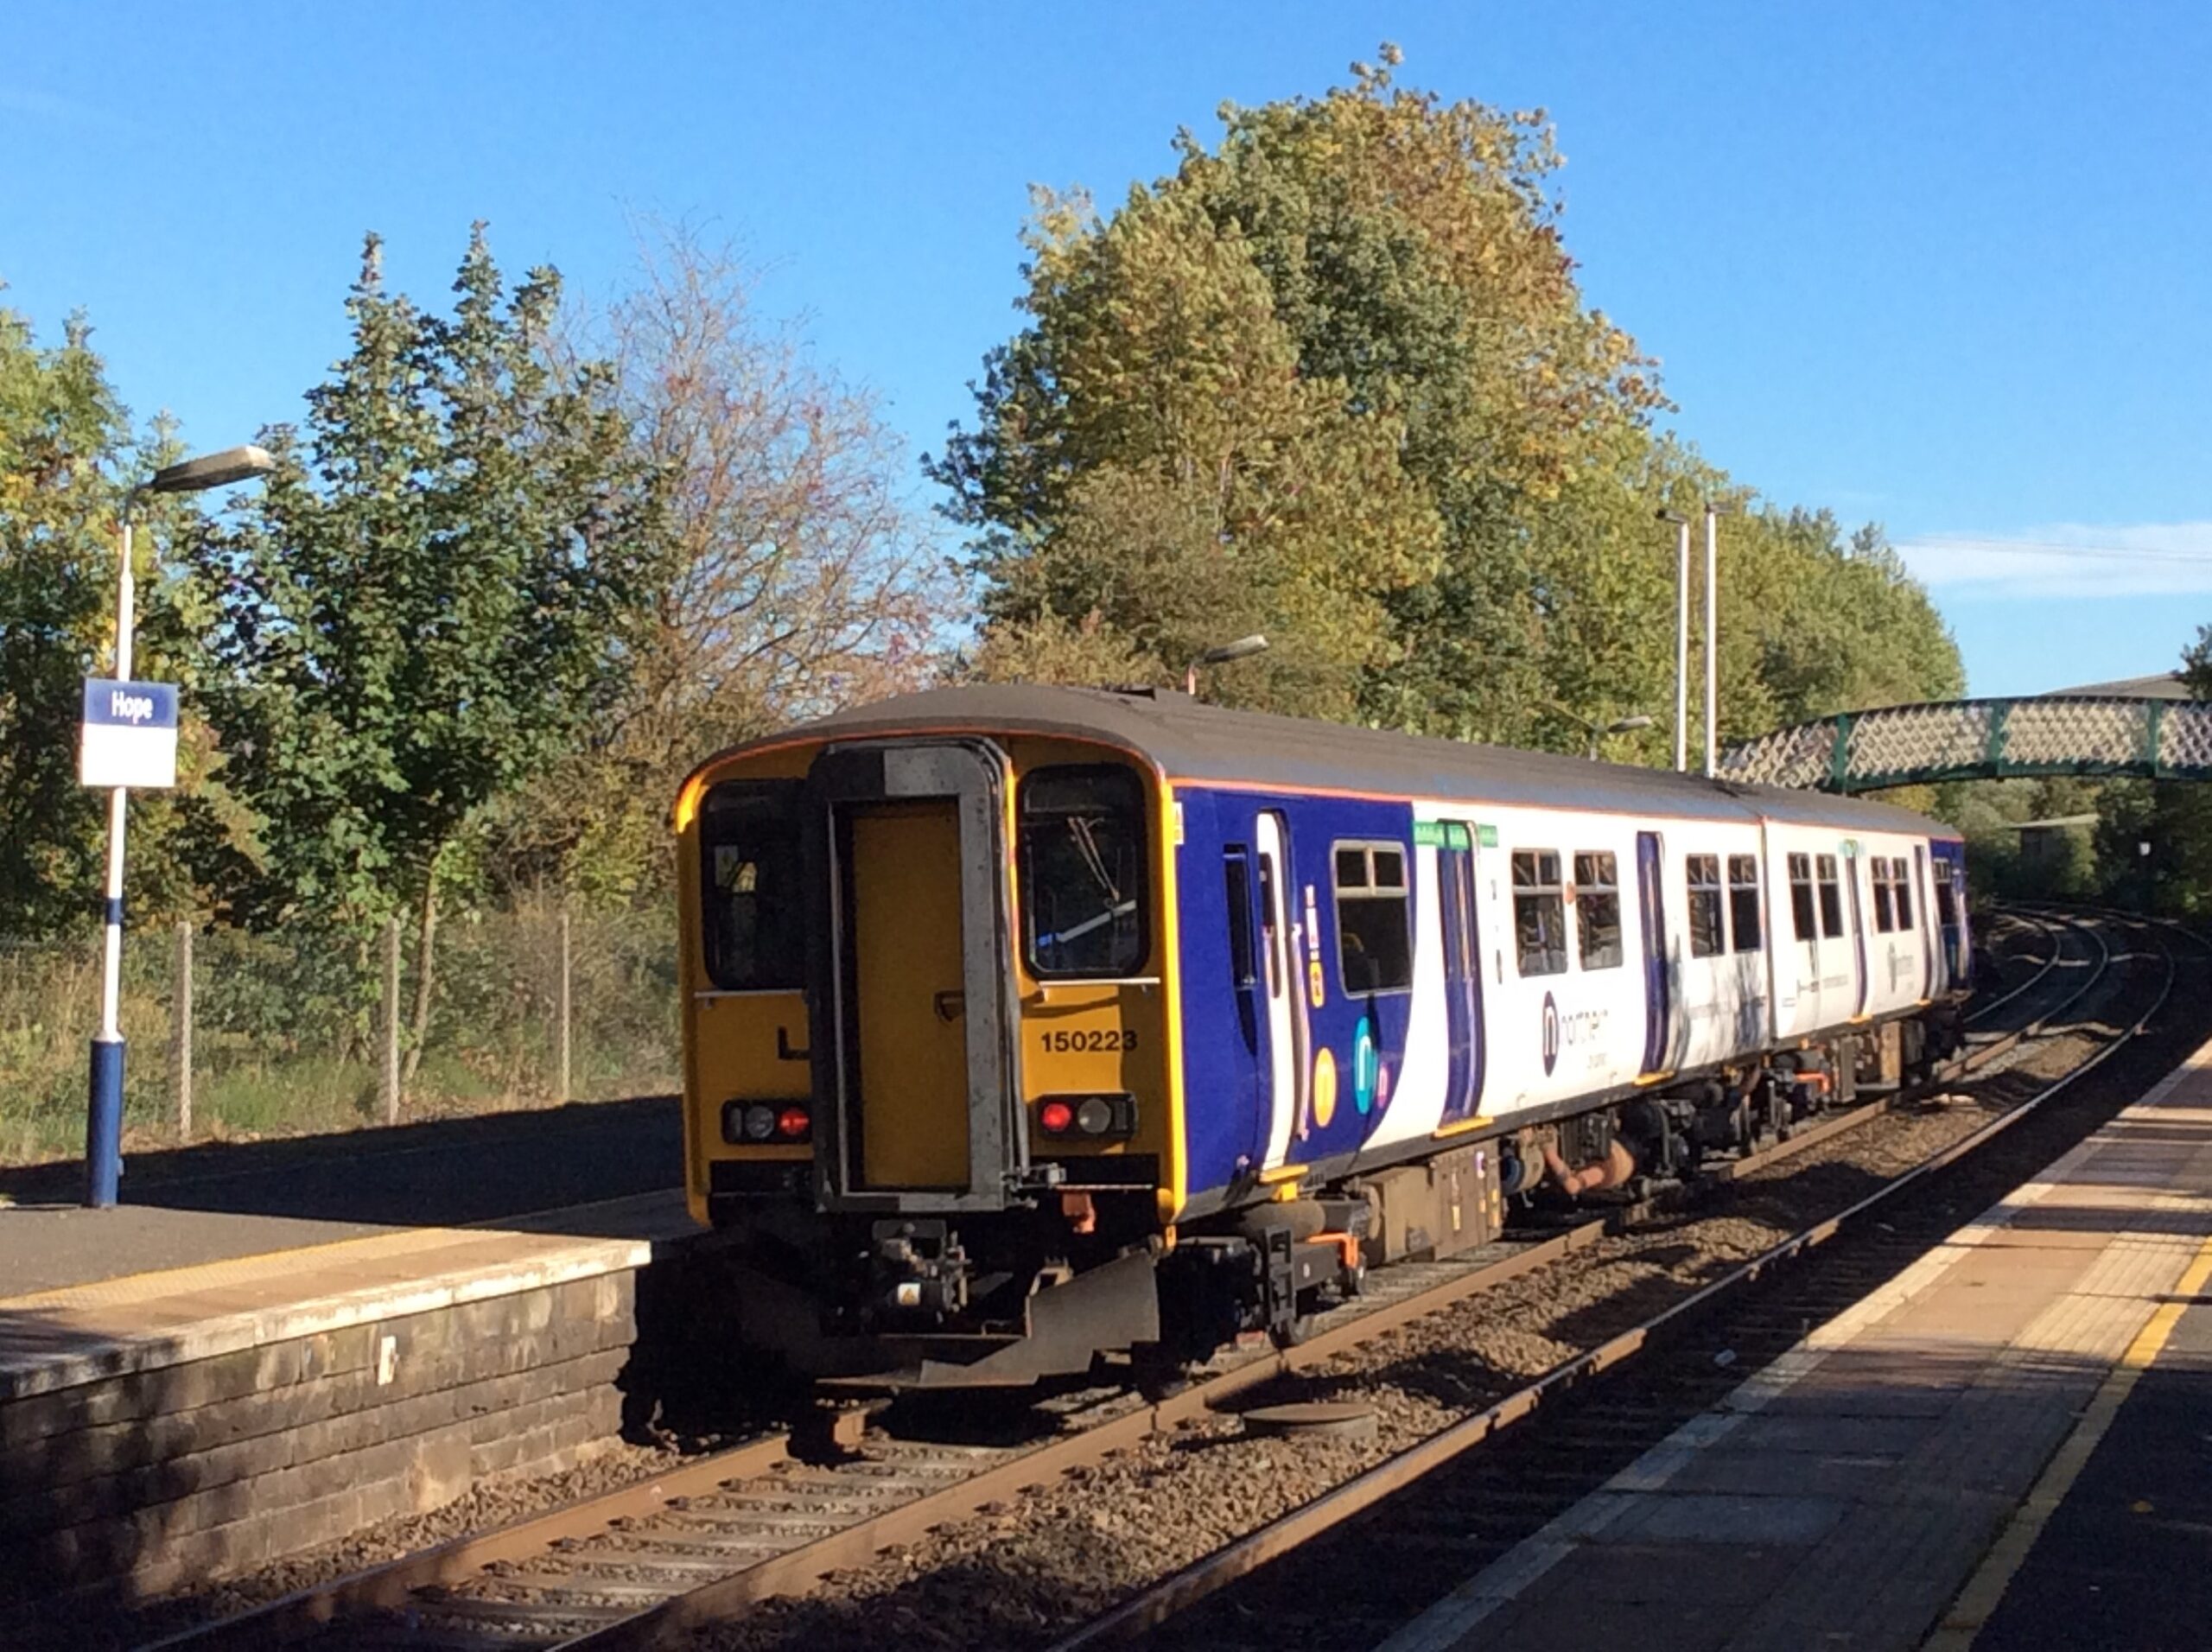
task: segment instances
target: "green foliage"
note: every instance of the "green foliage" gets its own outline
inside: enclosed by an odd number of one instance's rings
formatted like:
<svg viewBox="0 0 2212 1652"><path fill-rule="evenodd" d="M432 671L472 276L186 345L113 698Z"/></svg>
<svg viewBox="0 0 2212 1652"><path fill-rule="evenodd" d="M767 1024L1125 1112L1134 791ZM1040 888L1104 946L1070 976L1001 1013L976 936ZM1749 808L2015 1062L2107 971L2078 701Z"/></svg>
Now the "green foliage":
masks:
<svg viewBox="0 0 2212 1652"><path fill-rule="evenodd" d="M1745 734L1818 711L1956 692L1957 653L1932 608L1873 529L1847 543L1832 517L1757 505L1747 491L1649 424L1664 400L1630 338L1580 296L1549 181L1560 162L1541 111L1502 111L1397 86L1388 51L1322 97L1225 110L1218 146L1179 138L1177 168L1101 219L1081 194L1044 195L1029 235L1026 327L988 358L972 428L956 430L930 467L970 539L984 594L979 672L1071 671L1088 680L1125 661L1144 679L1171 682L1198 649L1247 630L1270 635L1270 655L1220 674L1220 698L1458 736L1580 749L1581 723L1643 711L1664 724L1672 687L1673 564L1656 509L1695 512L1708 497L1750 509L1724 527L1722 728ZM1672 742L1663 725L1614 753L1657 758Z"/></svg>
<svg viewBox="0 0 2212 1652"><path fill-rule="evenodd" d="M662 563L657 483L591 364L556 368L543 349L558 304L558 276L541 269L509 292L478 226L461 267L451 318L426 314L384 287L373 236L347 307L353 346L330 380L310 392L305 428L269 433L280 467L235 524L213 529L194 547L194 567L214 606L212 647L224 679L207 691L233 786L261 818L258 842L211 867L215 890L235 915L264 923L295 909L360 923L429 895L442 861L480 815L580 739L620 698L631 645Z"/></svg>
<svg viewBox="0 0 2212 1652"><path fill-rule="evenodd" d="M177 455L164 428L135 440L82 318L71 319L60 349L40 349L22 317L0 308L0 936L25 937L84 929L104 878L105 796L79 787L75 774L82 680L112 670L120 516L130 484ZM236 823L236 810L223 792L212 734L188 698L181 715L178 791L133 794L126 890L132 913L148 919L194 910L198 894L188 866L194 842L219 840ZM191 500L142 496L133 513L138 594L135 676L192 684L202 663L188 591L162 573L159 550L198 518Z"/></svg>
<svg viewBox="0 0 2212 1652"><path fill-rule="evenodd" d="M111 626L118 495L111 472L125 437L124 421L81 322L73 321L60 350L40 350L22 317L0 309L0 933L43 933L86 910L98 883L99 802L77 785L73 734L79 714L79 687Z"/></svg>

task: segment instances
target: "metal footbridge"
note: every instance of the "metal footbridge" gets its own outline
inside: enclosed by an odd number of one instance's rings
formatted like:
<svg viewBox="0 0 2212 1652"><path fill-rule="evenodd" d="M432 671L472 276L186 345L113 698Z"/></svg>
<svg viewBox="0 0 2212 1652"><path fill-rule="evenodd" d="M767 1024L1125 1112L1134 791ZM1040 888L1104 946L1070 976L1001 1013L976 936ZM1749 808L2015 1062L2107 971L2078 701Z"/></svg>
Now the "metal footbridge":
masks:
<svg viewBox="0 0 2212 1652"><path fill-rule="evenodd" d="M2063 774L2212 780L2212 702L2133 695L2061 694L1901 705L1835 715L1782 729L1725 749L1718 767L1722 779L1846 793L1964 778L2033 777Z"/></svg>

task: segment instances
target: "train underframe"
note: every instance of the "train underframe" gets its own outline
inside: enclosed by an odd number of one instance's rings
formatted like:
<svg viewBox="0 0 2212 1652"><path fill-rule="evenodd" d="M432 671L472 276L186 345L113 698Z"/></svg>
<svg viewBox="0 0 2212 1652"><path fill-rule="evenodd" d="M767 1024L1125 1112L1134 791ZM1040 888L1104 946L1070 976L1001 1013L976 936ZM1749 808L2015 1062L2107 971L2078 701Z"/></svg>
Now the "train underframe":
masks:
<svg viewBox="0 0 2212 1652"><path fill-rule="evenodd" d="M1955 1011L1936 1009L1726 1067L1665 1090L1445 1148L1427 1157L1268 1198L1256 1188L1241 1203L1164 1234L1151 1186L1051 1187L1014 1209L962 1215L821 1215L798 1197L717 1204L718 1222L735 1230L731 1261L742 1336L810 1376L872 1388L1013 1387L1089 1371L1103 1356L1127 1354L1144 1379L1160 1383L1228 1343L1257 1336L1294 1344L1314 1314L1360 1290L1368 1269L1402 1261L1450 1257L1499 1239L1514 1215L1636 1198L1779 1141L1811 1115L1918 1083L1961 1041Z"/></svg>

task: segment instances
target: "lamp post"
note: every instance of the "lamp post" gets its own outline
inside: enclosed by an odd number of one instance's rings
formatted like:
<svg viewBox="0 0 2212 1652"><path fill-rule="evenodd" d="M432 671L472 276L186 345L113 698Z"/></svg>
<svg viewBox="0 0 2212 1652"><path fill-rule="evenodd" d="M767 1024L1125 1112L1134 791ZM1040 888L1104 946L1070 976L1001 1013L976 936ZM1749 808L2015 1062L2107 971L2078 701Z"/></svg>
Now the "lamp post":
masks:
<svg viewBox="0 0 2212 1652"><path fill-rule="evenodd" d="M104 928L104 967L101 1026L91 1044L86 1152L85 1205L111 1208L117 1201L121 1168L120 1149L124 1049L118 1020L127 788L118 786L110 790ZM117 628L113 667L116 680L128 681L132 670L135 614L132 513L141 494L198 492L264 475L275 467L270 455L260 447L247 445L165 467L127 492L122 512Z"/></svg>
<svg viewBox="0 0 2212 1652"><path fill-rule="evenodd" d="M1717 519L1722 515L1732 512L1730 506L1708 500L1704 505L1705 537L1704 646L1704 775L1710 779L1717 772ZM1682 531L1687 543L1687 525Z"/></svg>
<svg viewBox="0 0 2212 1652"><path fill-rule="evenodd" d="M1625 716L1601 724L1554 702L1547 702L1548 708L1581 728L1586 735L1586 757L1593 761L1598 759L1600 741L1606 737L1647 728L1652 726L1654 720L1647 715L1637 714Z"/></svg>
<svg viewBox="0 0 2212 1652"><path fill-rule="evenodd" d="M1269 645L1264 635L1254 633L1209 649L1192 658L1186 667L1185 690L1186 694L1196 696L1198 672L1202 667L1227 663L1255 655L1266 650Z"/></svg>
<svg viewBox="0 0 2212 1652"><path fill-rule="evenodd" d="M1689 615L1688 582L1689 572L1689 524L1688 517L1662 508L1655 513L1657 519L1672 523L1677 528L1677 626L1675 659L1675 767L1677 772L1687 772L1688 703L1688 663Z"/></svg>

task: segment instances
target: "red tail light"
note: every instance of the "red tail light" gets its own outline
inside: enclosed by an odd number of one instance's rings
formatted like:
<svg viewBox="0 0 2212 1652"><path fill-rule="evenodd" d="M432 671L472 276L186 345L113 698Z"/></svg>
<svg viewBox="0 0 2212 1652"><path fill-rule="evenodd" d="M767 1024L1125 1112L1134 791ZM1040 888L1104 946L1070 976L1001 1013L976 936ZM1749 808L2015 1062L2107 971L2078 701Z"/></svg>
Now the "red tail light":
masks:
<svg viewBox="0 0 2212 1652"><path fill-rule="evenodd" d="M777 1117L777 1128L779 1134L786 1140L797 1141L807 1136L810 1129L810 1116L804 1108L792 1106L783 1109Z"/></svg>
<svg viewBox="0 0 2212 1652"><path fill-rule="evenodd" d="M1054 1135L1065 1134L1072 1127L1075 1121L1074 1109L1068 1102L1055 1100L1046 1102L1039 1108L1039 1121L1045 1133Z"/></svg>

